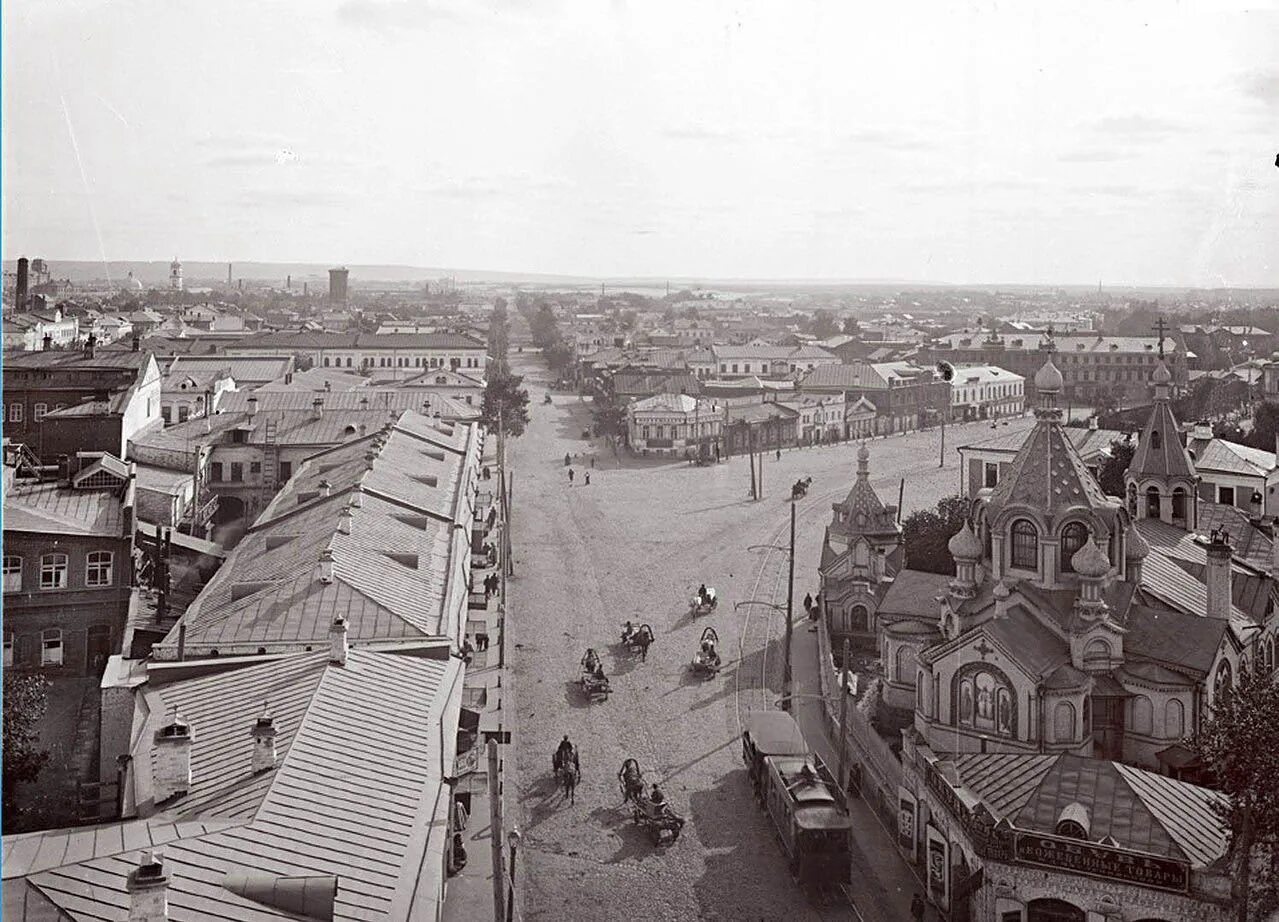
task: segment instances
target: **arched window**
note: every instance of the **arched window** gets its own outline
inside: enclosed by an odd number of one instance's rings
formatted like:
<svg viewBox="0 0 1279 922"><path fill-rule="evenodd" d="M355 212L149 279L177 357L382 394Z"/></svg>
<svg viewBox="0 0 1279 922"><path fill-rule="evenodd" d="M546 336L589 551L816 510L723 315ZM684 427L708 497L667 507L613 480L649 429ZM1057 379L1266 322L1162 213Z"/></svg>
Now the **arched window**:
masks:
<svg viewBox="0 0 1279 922"><path fill-rule="evenodd" d="M1232 669L1228 661L1222 660L1216 672L1213 687L1213 697L1214 701L1218 700L1229 694L1233 686L1233 676Z"/></svg>
<svg viewBox="0 0 1279 922"><path fill-rule="evenodd" d="M1137 695L1130 700L1130 710L1131 728L1136 734L1151 735L1153 731L1153 706L1149 697L1142 695Z"/></svg>
<svg viewBox="0 0 1279 922"><path fill-rule="evenodd" d="M1091 671L1096 668L1109 669L1111 658L1111 647L1104 639L1096 638L1086 646L1083 657L1085 668Z"/></svg>
<svg viewBox="0 0 1279 922"><path fill-rule="evenodd" d="M848 628L850 632L860 632L864 633L869 631L869 613L867 608L862 605L854 605L849 613L849 624Z"/></svg>
<svg viewBox="0 0 1279 922"><path fill-rule="evenodd" d="M1055 705L1053 717L1053 742L1071 742L1076 738L1075 729L1075 709L1072 703L1063 700Z"/></svg>
<svg viewBox="0 0 1279 922"><path fill-rule="evenodd" d="M1061 535L1060 558L1060 570L1064 573L1074 572L1072 562L1074 554L1083 547L1089 538L1089 531L1083 523L1077 522L1071 522L1065 526Z"/></svg>
<svg viewBox="0 0 1279 922"><path fill-rule="evenodd" d="M1013 523L1011 530L1011 566L1026 569L1038 569L1038 539L1036 527L1029 519L1019 519Z"/></svg>
<svg viewBox="0 0 1279 922"><path fill-rule="evenodd" d="M1165 706L1164 727L1164 735L1166 739L1179 740L1185 735L1184 706L1178 698L1168 699Z"/></svg>
<svg viewBox="0 0 1279 922"><path fill-rule="evenodd" d="M926 703L928 699L923 670L919 670L916 674L916 709L918 713L926 715Z"/></svg>
<svg viewBox="0 0 1279 922"><path fill-rule="evenodd" d="M898 647L896 653L896 666L895 679L900 682L906 682L918 669L918 660L916 650L910 646L905 645Z"/></svg>
<svg viewBox="0 0 1279 922"><path fill-rule="evenodd" d="M1161 438L1161 434L1159 430L1153 428L1150 438L1150 446L1152 450L1156 450L1161 449L1162 445Z"/></svg>
<svg viewBox="0 0 1279 922"><path fill-rule="evenodd" d="M1161 513L1161 508L1159 491L1156 486L1150 486L1146 492L1146 517L1158 519Z"/></svg>
<svg viewBox="0 0 1279 922"><path fill-rule="evenodd" d="M1249 673L1249 662L1246 654L1240 656L1238 670L1241 683L1247 680Z"/></svg>
<svg viewBox="0 0 1279 922"><path fill-rule="evenodd" d="M1187 496L1186 492L1183 488L1179 487L1174 489L1172 496L1172 517L1174 521L1184 521L1186 517L1186 500Z"/></svg>

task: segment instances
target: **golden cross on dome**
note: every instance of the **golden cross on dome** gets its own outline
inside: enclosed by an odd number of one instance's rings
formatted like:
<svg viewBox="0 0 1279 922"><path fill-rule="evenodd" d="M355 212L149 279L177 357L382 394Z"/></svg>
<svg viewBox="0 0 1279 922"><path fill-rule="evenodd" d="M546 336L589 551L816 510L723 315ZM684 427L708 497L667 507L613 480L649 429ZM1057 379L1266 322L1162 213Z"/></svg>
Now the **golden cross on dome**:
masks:
<svg viewBox="0 0 1279 922"><path fill-rule="evenodd" d="M1162 360L1165 356L1164 348L1165 330L1165 323L1164 319L1161 315L1152 327L1158 334L1158 345L1159 355Z"/></svg>

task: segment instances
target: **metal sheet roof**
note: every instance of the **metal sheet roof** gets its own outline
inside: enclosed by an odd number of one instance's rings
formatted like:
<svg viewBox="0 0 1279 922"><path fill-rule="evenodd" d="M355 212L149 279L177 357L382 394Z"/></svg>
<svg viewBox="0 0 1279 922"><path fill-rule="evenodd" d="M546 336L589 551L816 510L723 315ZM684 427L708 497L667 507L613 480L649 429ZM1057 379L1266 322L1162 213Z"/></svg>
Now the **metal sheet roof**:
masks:
<svg viewBox="0 0 1279 922"><path fill-rule="evenodd" d="M148 820L62 833L66 843L48 843L45 860L38 860L44 841L5 841L5 918L20 918L24 888L14 879L21 874L72 919L125 919L128 904L127 875L138 864L139 850L163 841L171 921L182 922L211 919L270 920L296 918L281 910L240 896L223 885L228 873L249 871L288 876L338 876L335 920L407 920L420 917L441 893L443 867L439 859L448 795L441 767L452 762L452 732L441 733L440 720L446 701L454 701L460 690L460 663L351 649L345 667L328 664L327 653L305 654L235 670L223 676L220 690L243 702L272 687L281 698L300 680L312 690L276 714L276 727L292 741L277 768L263 777L267 789L249 818L236 824L173 820L189 806L185 797L167 813ZM204 715L214 739L194 767L228 779L240 771L246 754L232 738L235 722L247 744L250 714ZM203 730L193 721L195 748Z"/></svg>
<svg viewBox="0 0 1279 922"><path fill-rule="evenodd" d="M91 535L123 537L123 514L121 498L112 490L76 490L51 482L40 483L16 483L7 490L4 497L4 531L33 532L45 534Z"/></svg>

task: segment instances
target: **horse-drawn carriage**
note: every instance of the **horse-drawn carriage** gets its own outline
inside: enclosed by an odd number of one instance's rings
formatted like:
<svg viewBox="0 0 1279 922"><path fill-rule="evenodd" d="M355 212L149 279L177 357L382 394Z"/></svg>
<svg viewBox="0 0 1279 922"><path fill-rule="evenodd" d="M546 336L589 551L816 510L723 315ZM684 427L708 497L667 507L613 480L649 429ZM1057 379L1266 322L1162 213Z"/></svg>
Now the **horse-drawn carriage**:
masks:
<svg viewBox="0 0 1279 922"><path fill-rule="evenodd" d="M811 476L796 481L793 485L791 495L792 500L797 500L806 496L813 480Z"/></svg>
<svg viewBox="0 0 1279 922"><path fill-rule="evenodd" d="M675 843L686 821L684 818L674 813L665 801L655 801L643 793L641 788L641 794L633 803L632 812L634 823L648 831L654 845L662 845L664 834L669 834L669 843Z"/></svg>
<svg viewBox="0 0 1279 922"><path fill-rule="evenodd" d="M718 597L715 589L702 586L692 598L690 604L690 611L693 616L701 616L711 614L716 610L718 603Z"/></svg>
<svg viewBox="0 0 1279 922"><path fill-rule="evenodd" d="M607 698L611 690L608 678L604 673L601 660L593 648L589 648L583 656L581 662L580 684L588 699L594 699L598 697Z"/></svg>
<svg viewBox="0 0 1279 922"><path fill-rule="evenodd" d="M646 659L647 650L654 640L654 634L651 626L646 623L642 624L637 628L632 628L628 621L621 638L624 648L632 654L639 653L642 659Z"/></svg>
<svg viewBox="0 0 1279 922"><path fill-rule="evenodd" d="M698 649L692 659L691 664L692 671L696 675L708 677L716 675L720 670L722 663L720 655L717 648L719 640L716 632L713 627L708 627L703 630Z"/></svg>

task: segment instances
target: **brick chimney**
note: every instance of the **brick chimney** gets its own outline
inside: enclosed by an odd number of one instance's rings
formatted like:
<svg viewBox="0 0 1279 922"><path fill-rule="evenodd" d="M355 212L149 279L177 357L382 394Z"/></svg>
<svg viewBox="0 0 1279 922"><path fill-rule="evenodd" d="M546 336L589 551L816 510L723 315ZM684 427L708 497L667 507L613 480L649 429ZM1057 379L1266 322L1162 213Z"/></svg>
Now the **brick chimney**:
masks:
<svg viewBox="0 0 1279 922"><path fill-rule="evenodd" d="M139 864L128 876L126 888L129 894L128 922L167 922L169 917L167 900L168 878L164 870L162 855L147 850L142 852Z"/></svg>
<svg viewBox="0 0 1279 922"><path fill-rule="evenodd" d="M334 555L331 547L327 547L321 552L320 559L320 581L325 584L331 584L334 579Z"/></svg>
<svg viewBox="0 0 1279 922"><path fill-rule="evenodd" d="M253 746L251 771L255 775L274 769L277 763L277 758L275 740L277 733L272 716L264 702L263 712L255 721L251 731Z"/></svg>
<svg viewBox="0 0 1279 922"><path fill-rule="evenodd" d="M136 331L132 334L131 345L131 351L136 352L140 351L141 335Z"/></svg>
<svg viewBox="0 0 1279 922"><path fill-rule="evenodd" d="M1225 529L1212 529L1207 549L1207 570L1206 575L1207 597L1207 617L1228 620L1230 616L1232 605L1232 587L1231 548L1229 534Z"/></svg>
<svg viewBox="0 0 1279 922"><path fill-rule="evenodd" d="M315 420L320 420L323 416L323 410L324 402L322 399L316 398L313 402L312 406L313 406L312 418Z"/></svg>
<svg viewBox="0 0 1279 922"><path fill-rule="evenodd" d="M340 615L334 619L329 631L330 647L330 664L345 666L348 653L348 628L346 619Z"/></svg>
<svg viewBox="0 0 1279 922"><path fill-rule="evenodd" d="M320 495L325 498L331 497L332 487L330 482L326 479L319 482L318 487Z"/></svg>
<svg viewBox="0 0 1279 922"><path fill-rule="evenodd" d="M173 720L156 732L154 739L155 753L153 776L153 799L157 804L188 792L192 783L191 762L192 728L180 715L175 713Z"/></svg>
<svg viewBox="0 0 1279 922"><path fill-rule="evenodd" d="M247 400L247 414L250 419L254 418L258 410L258 398L251 396Z"/></svg>
<svg viewBox="0 0 1279 922"><path fill-rule="evenodd" d="M351 529L353 518L351 504L344 505L339 515L338 526L338 533L345 535L351 534Z"/></svg>

